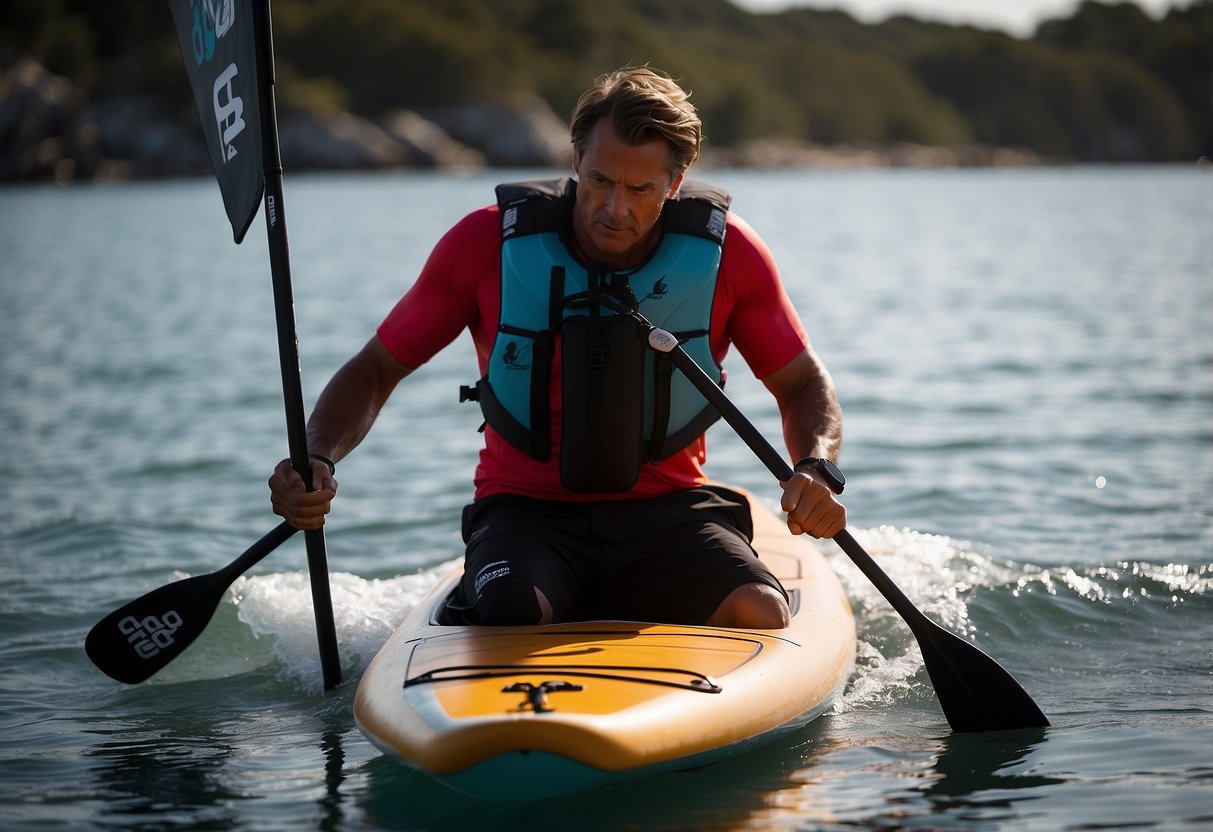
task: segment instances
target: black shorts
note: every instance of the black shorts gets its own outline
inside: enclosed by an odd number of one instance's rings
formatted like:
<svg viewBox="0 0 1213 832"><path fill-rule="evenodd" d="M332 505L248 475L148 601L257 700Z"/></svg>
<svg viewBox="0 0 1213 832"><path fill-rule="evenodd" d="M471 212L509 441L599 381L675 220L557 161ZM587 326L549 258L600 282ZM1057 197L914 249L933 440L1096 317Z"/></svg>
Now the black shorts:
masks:
<svg viewBox="0 0 1213 832"><path fill-rule="evenodd" d="M705 621L732 591L748 583L766 584L786 595L777 578L758 558L750 543L754 531L746 497L723 487L711 486L654 498L584 503L538 500L510 495L493 495L464 508L462 534L467 544L464 579L454 605L465 608L467 621L476 623L475 606L487 582L503 577L519 578L542 591L551 604L555 622L600 619L632 620L694 625Z"/></svg>

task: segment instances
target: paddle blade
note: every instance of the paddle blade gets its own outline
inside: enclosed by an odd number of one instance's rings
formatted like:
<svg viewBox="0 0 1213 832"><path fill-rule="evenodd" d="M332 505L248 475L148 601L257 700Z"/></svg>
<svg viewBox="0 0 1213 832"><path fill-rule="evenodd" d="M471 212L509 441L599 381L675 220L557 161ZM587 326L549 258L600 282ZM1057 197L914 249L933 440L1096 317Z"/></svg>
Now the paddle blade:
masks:
<svg viewBox="0 0 1213 832"><path fill-rule="evenodd" d="M924 661L943 711L952 729L957 732L974 732L1047 727L1050 723L1033 699L1001 665L971 643L924 619L926 626L920 625L915 630Z"/></svg>
<svg viewBox="0 0 1213 832"><path fill-rule="evenodd" d="M184 579L159 588L115 610L95 625L86 638L85 647L88 657L101 671L120 682L134 684L144 681L176 658L202 633L215 611L231 579L224 580L214 573Z"/></svg>

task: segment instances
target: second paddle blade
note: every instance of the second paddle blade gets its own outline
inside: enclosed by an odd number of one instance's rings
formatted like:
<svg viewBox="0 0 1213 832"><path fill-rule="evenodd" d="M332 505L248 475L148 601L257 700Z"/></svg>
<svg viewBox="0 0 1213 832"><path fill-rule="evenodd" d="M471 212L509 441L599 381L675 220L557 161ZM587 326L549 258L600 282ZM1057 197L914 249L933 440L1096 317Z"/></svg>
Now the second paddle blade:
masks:
<svg viewBox="0 0 1213 832"><path fill-rule="evenodd" d="M1050 723L1033 699L1000 664L969 642L928 621L929 627L917 626L915 630L924 661L944 713L952 729L957 732L973 732L1047 727Z"/></svg>

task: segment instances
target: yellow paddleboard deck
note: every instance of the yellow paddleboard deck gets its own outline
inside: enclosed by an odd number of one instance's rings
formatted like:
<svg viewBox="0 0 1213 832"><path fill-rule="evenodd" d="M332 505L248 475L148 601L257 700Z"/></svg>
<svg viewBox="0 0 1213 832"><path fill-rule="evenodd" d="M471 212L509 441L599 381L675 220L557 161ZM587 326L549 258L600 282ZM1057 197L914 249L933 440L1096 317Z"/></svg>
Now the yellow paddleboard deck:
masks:
<svg viewBox="0 0 1213 832"><path fill-rule="evenodd" d="M353 709L359 727L377 747L452 787L485 799L525 800L564 794L661 772L703 765L744 751L803 725L825 711L846 684L855 657L855 627L849 603L835 574L809 539L790 536L785 524L751 498L756 549L791 595L792 625L782 630L748 630L612 621L521 627L444 626L437 623L441 607L460 577L457 569L411 612L364 672Z"/></svg>

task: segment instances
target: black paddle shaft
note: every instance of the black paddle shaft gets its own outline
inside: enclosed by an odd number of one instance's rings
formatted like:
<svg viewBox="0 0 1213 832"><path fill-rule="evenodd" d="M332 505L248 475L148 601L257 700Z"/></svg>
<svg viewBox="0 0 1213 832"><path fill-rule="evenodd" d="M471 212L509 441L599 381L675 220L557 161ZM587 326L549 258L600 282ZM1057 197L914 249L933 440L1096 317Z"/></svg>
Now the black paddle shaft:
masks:
<svg viewBox="0 0 1213 832"><path fill-rule="evenodd" d="M945 716L954 731L967 732L1046 727L1049 721L1033 700L1014 678L993 659L971 644L934 623L919 610L846 529L833 538L904 620L916 637L928 672ZM789 464L680 345L674 335L653 327L649 334L649 344L655 350L669 355L675 365L739 435L779 481L786 482L795 473Z"/></svg>
<svg viewBox="0 0 1213 832"><path fill-rule="evenodd" d="M259 61L258 74L261 96L262 132L265 175L265 210L289 450L292 464L310 491L313 487L307 442L296 326L282 183L282 170L276 114L272 33L268 0L254 3ZM342 676L328 574L326 546L323 528L305 532L305 540L320 660L325 690L331 690L342 682Z"/></svg>

